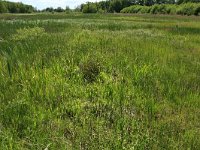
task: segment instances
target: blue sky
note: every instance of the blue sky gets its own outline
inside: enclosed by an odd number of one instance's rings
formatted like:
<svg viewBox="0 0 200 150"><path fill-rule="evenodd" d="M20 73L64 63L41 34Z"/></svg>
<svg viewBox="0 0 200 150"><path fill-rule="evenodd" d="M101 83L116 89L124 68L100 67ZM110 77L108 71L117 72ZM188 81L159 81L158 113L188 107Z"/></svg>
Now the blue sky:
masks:
<svg viewBox="0 0 200 150"><path fill-rule="evenodd" d="M99 0L9 0L7 1L17 2L21 2L25 4L29 4L33 6L38 8L39 9L43 9L47 7L52 7L56 8L57 7L61 7L65 8L67 6L71 7L69 8L74 8L79 5L88 1L92 2L101 1Z"/></svg>

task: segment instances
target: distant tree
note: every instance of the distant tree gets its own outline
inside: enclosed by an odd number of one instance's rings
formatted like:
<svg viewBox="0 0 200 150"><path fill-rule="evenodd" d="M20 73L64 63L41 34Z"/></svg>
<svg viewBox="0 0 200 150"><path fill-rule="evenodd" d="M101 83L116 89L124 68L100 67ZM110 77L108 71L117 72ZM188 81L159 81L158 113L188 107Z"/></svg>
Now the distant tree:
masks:
<svg viewBox="0 0 200 150"><path fill-rule="evenodd" d="M65 10L63 8L59 7L53 10L56 12L64 12Z"/></svg>
<svg viewBox="0 0 200 150"><path fill-rule="evenodd" d="M84 5L80 5L78 6L72 11L77 12L81 12L82 10L82 6Z"/></svg>
<svg viewBox="0 0 200 150"><path fill-rule="evenodd" d="M106 0L96 3L89 3L89 2L85 4L81 4L81 11L85 13L98 12L102 11L105 12L120 12L123 8L128 7L132 5L153 6L151 5L158 4L178 4L187 3L189 2L196 3L200 2L200 0Z"/></svg>
<svg viewBox="0 0 200 150"><path fill-rule="evenodd" d="M6 3L5 3L1 1L0 2L0 13L7 13L8 11L7 6L6 8Z"/></svg>
<svg viewBox="0 0 200 150"><path fill-rule="evenodd" d="M25 7L22 3L19 3L18 5L19 11L20 13L24 13L28 12L28 6Z"/></svg>
<svg viewBox="0 0 200 150"><path fill-rule="evenodd" d="M97 7L95 3L88 2L88 3L82 6L83 7L82 10L83 13L97 13Z"/></svg>
<svg viewBox="0 0 200 150"><path fill-rule="evenodd" d="M2 1L0 0L0 13L7 13L5 12L14 13L30 13L35 11L37 9L35 9L30 5L26 5L22 3L17 3L5 1Z"/></svg>
<svg viewBox="0 0 200 150"><path fill-rule="evenodd" d="M99 2L99 7L103 10L105 11L103 12L109 12L109 8L110 2L108 1L103 1Z"/></svg>
<svg viewBox="0 0 200 150"><path fill-rule="evenodd" d="M54 9L52 7L48 7L44 10L47 12L54 12Z"/></svg>
<svg viewBox="0 0 200 150"><path fill-rule="evenodd" d="M66 6L65 11L67 13L69 13L71 10L69 6Z"/></svg>
<svg viewBox="0 0 200 150"><path fill-rule="evenodd" d="M17 3L8 3L8 6L7 4L9 12L12 13L19 13L19 8Z"/></svg>
<svg viewBox="0 0 200 150"><path fill-rule="evenodd" d="M109 9L110 12L120 12L121 10L122 8L123 10L122 1L120 0L115 0L111 1Z"/></svg>

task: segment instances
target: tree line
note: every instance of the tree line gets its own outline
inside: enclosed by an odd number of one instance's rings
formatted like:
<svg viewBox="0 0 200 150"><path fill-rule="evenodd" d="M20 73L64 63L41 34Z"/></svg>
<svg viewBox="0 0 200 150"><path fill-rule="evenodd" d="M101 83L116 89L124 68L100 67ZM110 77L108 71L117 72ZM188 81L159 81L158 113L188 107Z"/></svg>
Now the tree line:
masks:
<svg viewBox="0 0 200 150"><path fill-rule="evenodd" d="M183 15L194 15L199 16L200 14L200 3L184 3L182 4L177 5L169 4L157 4L150 6L133 5L125 8L121 10L121 13L133 13L148 14L146 13L155 14L169 14L174 15L172 14Z"/></svg>
<svg viewBox="0 0 200 150"><path fill-rule="evenodd" d="M41 12L52 12L50 13L56 12L60 13L61 12L71 12L72 10L68 7L70 6L66 6L64 10L62 7L52 8L54 7L47 7L47 8L42 10Z"/></svg>
<svg viewBox="0 0 200 150"><path fill-rule="evenodd" d="M20 3L4 1L0 0L0 13L31 13L37 10L32 6L30 5L26 5L20 2Z"/></svg>
<svg viewBox="0 0 200 150"><path fill-rule="evenodd" d="M121 10L125 8L133 5L150 6L157 4L181 4L190 2L195 3L200 2L200 0L105 0L107 1L95 2L88 2L80 6L80 10L84 13L92 13L103 12L107 12L111 13L115 12L119 13Z"/></svg>
<svg viewBox="0 0 200 150"><path fill-rule="evenodd" d="M52 7L47 7L47 8L42 10L38 10L32 6L31 5L27 5L20 2L21 3L17 2L11 2L0 0L0 13L25 13L40 12L53 12L51 13L56 12L71 12L71 10L67 5L65 9L64 9L61 7L54 8Z"/></svg>
<svg viewBox="0 0 200 150"><path fill-rule="evenodd" d="M0 13L22 13L41 12L63 12L80 11L84 13L98 13L96 12L103 13L111 13L115 12L119 13L120 12L125 8L132 6L152 6L158 4L176 4L180 5L181 4L190 2L195 3L200 3L200 0L106 0L98 2L88 2L84 4L82 4L75 9L73 10L71 10L67 5L65 9L64 9L60 7L56 8L49 7L43 10L36 10L33 6L29 5L26 5L22 3L11 2L0 0ZM125 11L122 12L126 12L131 11L131 8L130 8ZM144 7L145 9L147 8L145 7Z"/></svg>

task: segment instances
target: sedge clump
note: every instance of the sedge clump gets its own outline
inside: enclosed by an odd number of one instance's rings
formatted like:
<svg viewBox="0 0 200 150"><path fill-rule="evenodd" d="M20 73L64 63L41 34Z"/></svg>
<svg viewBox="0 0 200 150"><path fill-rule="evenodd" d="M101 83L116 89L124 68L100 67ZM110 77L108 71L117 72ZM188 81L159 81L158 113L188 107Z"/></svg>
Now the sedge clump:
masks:
<svg viewBox="0 0 200 150"><path fill-rule="evenodd" d="M79 66L80 70L83 75L84 80L90 83L95 82L97 79L101 71L101 67L102 68L100 63L96 60L89 60L87 61L86 61L80 64Z"/></svg>

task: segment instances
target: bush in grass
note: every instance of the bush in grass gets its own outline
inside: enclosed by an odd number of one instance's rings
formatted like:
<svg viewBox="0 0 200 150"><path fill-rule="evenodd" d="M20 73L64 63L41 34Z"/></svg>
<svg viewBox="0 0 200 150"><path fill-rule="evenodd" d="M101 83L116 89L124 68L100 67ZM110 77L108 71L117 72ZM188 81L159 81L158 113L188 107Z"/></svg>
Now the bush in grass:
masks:
<svg viewBox="0 0 200 150"><path fill-rule="evenodd" d="M101 66L99 62L97 60L91 59L92 60L88 60L84 62L79 65L80 70L83 75L84 80L85 80L90 83L95 82L93 81L97 81L96 80L99 75L101 71Z"/></svg>
<svg viewBox="0 0 200 150"><path fill-rule="evenodd" d="M143 14L150 13L151 9L151 7L147 6L143 6L140 10L139 12Z"/></svg>
<svg viewBox="0 0 200 150"><path fill-rule="evenodd" d="M102 9L98 9L98 13L101 13L99 14L104 13L106 12Z"/></svg>
<svg viewBox="0 0 200 150"><path fill-rule="evenodd" d="M199 4L189 3L184 3L186 4L181 4L178 10L177 9L177 14L184 15L188 15L189 16L190 15L194 15L195 14L195 10L197 7L195 6Z"/></svg>
<svg viewBox="0 0 200 150"><path fill-rule="evenodd" d="M175 5L167 5L166 10L167 14L176 14L176 8L179 6Z"/></svg>
<svg viewBox="0 0 200 150"><path fill-rule="evenodd" d="M137 5L132 5L134 6L127 7L121 10L121 13L137 13L141 10L143 6Z"/></svg>
<svg viewBox="0 0 200 150"><path fill-rule="evenodd" d="M200 4L196 4L195 6L194 15L199 16L200 14Z"/></svg>
<svg viewBox="0 0 200 150"><path fill-rule="evenodd" d="M140 11L142 8L142 6L138 5L136 5L135 9L132 10L136 13L140 12Z"/></svg>
<svg viewBox="0 0 200 150"><path fill-rule="evenodd" d="M168 7L170 6L163 4L159 5L153 5L151 10L151 14L168 14Z"/></svg>
<svg viewBox="0 0 200 150"><path fill-rule="evenodd" d="M158 13L159 5L153 5L150 12L152 14L157 14Z"/></svg>
<svg viewBox="0 0 200 150"><path fill-rule="evenodd" d="M5 3L1 1L0 2L0 13L7 13L8 11L7 6L6 8L6 3Z"/></svg>
<svg viewBox="0 0 200 150"><path fill-rule="evenodd" d="M85 13L97 13L98 10L97 9L96 5L92 3L87 3L89 4L85 4L83 7L83 8L82 12Z"/></svg>
<svg viewBox="0 0 200 150"><path fill-rule="evenodd" d="M127 7L123 9L119 12L124 13L130 13L130 7Z"/></svg>

